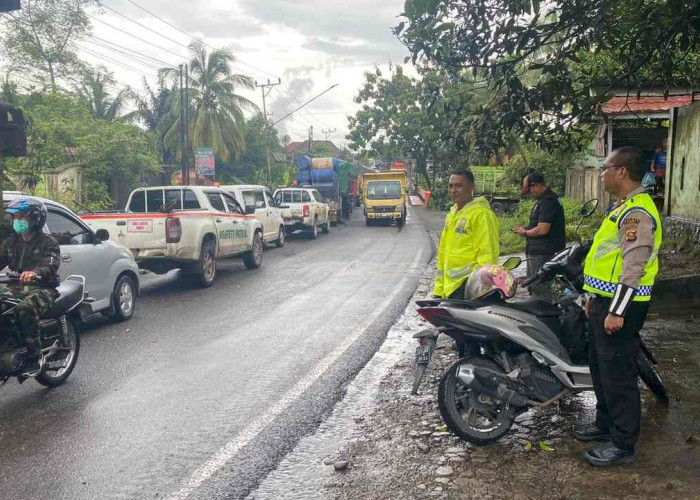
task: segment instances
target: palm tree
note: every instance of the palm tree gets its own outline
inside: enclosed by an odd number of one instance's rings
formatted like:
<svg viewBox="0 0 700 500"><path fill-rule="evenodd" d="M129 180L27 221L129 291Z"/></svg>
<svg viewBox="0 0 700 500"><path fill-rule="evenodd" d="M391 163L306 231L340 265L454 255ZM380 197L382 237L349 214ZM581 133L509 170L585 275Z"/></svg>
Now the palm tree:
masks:
<svg viewBox="0 0 700 500"><path fill-rule="evenodd" d="M116 84L113 74L107 70L104 66L100 66L95 69L91 68L84 69L79 83L75 86L75 90L79 97L87 102L90 106L93 118L111 121L118 119L122 121L132 121L136 114L132 112L122 116L119 115L130 95L130 91L128 88L120 90L112 97L112 90Z"/></svg>
<svg viewBox="0 0 700 500"><path fill-rule="evenodd" d="M167 87L163 78L159 76L158 87L153 89L144 77L143 82L144 92L130 91L129 97L136 105L138 117L148 131L154 135L162 164L169 164L174 161L175 155L172 148L166 147L165 142L165 137L173 122L173 113L171 112L173 97L177 90Z"/></svg>
<svg viewBox="0 0 700 500"><path fill-rule="evenodd" d="M245 148L245 123L244 110L257 110L257 106L249 100L236 93L238 88L254 90L254 81L248 76L232 73L232 66L236 59L229 49L218 49L208 53L202 41L194 41L189 47L192 57L188 64L191 79L187 94L193 110L188 129L190 144L194 147L211 147L225 163L232 157L237 157ZM180 128L179 112L180 104L179 92L175 91L172 110L176 117L166 136L166 144L171 145L176 143ZM166 68L160 71L163 76L174 79L178 77L175 68Z"/></svg>

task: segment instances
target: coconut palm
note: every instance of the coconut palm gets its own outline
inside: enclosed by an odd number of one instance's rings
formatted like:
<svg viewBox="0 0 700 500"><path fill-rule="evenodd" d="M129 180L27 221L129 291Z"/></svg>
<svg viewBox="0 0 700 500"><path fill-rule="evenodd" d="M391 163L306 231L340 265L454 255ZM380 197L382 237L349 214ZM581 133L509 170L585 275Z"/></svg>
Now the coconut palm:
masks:
<svg viewBox="0 0 700 500"><path fill-rule="evenodd" d="M117 91L115 95L111 95L116 85L116 81L111 73L104 66L100 66L95 69L89 67L83 70L80 80L75 86L75 90L79 97L87 102L90 106L93 118L111 121L118 119L122 121L132 121L135 117L135 113L130 113L120 116L131 91L127 88Z"/></svg>
<svg viewBox="0 0 700 500"><path fill-rule="evenodd" d="M254 89L254 81L248 76L233 73L231 68L236 59L229 49L218 49L208 53L202 41L194 41L189 47L192 57L188 64L190 75L190 86L187 93L192 112L188 128L190 143L193 147L211 147L225 163L231 156L236 157L245 149L245 123L244 110L257 110L256 104L236 93L237 89ZM166 136L166 144L172 145L176 143L180 128L179 112L180 106L179 92L175 91L172 110L176 117ZM171 68L161 69L161 74L174 80L178 78L176 69Z"/></svg>
<svg viewBox="0 0 700 500"><path fill-rule="evenodd" d="M172 96L178 91L168 87L160 76L157 87L151 87L144 77L143 82L143 91L139 92L131 90L129 97L136 105L138 118L149 132L154 135L162 164L169 164L173 162L175 157L172 148L165 145L165 136L172 126L173 120L173 114L171 110L173 102Z"/></svg>

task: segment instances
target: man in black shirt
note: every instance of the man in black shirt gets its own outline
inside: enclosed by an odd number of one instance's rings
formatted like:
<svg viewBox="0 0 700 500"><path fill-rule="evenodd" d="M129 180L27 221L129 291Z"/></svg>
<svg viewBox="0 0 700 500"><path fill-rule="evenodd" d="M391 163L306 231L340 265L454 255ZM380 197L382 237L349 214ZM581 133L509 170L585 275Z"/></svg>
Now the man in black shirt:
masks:
<svg viewBox="0 0 700 500"><path fill-rule="evenodd" d="M565 248L566 243L564 210L558 195L551 190L546 183L543 174L536 172L525 178L522 195L529 193L537 200L530 216L530 221L527 228L521 226L515 229L516 233L526 238L527 274L528 278L536 274L543 264L549 260L556 253ZM551 301L551 283L544 283L530 287L530 293L534 298Z"/></svg>

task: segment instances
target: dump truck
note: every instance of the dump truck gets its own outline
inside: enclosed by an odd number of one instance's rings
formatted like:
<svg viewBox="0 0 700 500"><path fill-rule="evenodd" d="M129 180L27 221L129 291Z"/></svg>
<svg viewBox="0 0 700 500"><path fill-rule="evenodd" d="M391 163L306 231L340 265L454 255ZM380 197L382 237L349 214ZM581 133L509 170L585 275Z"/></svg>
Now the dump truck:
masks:
<svg viewBox="0 0 700 500"><path fill-rule="evenodd" d="M473 166L468 168L474 173L475 183L475 196L485 196L489 201L492 209L496 215L500 216L513 213L518 207L520 200L520 186L511 179L508 175L508 168L500 166Z"/></svg>
<svg viewBox="0 0 700 500"><path fill-rule="evenodd" d="M406 223L406 211L407 199L406 188L407 176L405 170L390 170L390 171L362 174L362 188L365 219L368 226L378 221L396 221L400 227Z"/></svg>
<svg viewBox="0 0 700 500"><path fill-rule="evenodd" d="M341 218L349 218L356 202L357 192L357 178L356 167L350 162L333 157L313 158L306 156L299 156L296 162L298 169L297 181L300 187L311 188L315 189L323 195L331 210L330 214L331 224L336 225Z"/></svg>

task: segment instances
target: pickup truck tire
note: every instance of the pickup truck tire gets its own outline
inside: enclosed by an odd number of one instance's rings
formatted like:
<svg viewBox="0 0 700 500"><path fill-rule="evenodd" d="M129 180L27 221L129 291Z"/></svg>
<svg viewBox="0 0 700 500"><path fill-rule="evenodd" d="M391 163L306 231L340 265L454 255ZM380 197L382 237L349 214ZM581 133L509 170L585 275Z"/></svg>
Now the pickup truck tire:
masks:
<svg viewBox="0 0 700 500"><path fill-rule="evenodd" d="M114 321L121 322L130 319L134 313L136 302L136 288L133 280L130 276L124 275L117 280L114 288L112 297L114 313L110 316Z"/></svg>
<svg viewBox="0 0 700 500"><path fill-rule="evenodd" d="M323 233L327 235L330 231L330 226L328 222L324 223L326 224L322 224L321 228Z"/></svg>
<svg viewBox="0 0 700 500"><path fill-rule="evenodd" d="M252 249L244 254L243 259L244 265L249 269L255 269L259 268L262 264L263 256L263 242L261 234L258 230L254 235L252 245Z"/></svg>
<svg viewBox="0 0 700 500"><path fill-rule="evenodd" d="M214 284L216 273L217 262L216 261L215 242L212 240L206 240L202 245L199 261L196 265L196 269L195 276L197 284L205 288L210 287Z"/></svg>
<svg viewBox="0 0 700 500"><path fill-rule="evenodd" d="M278 238L275 242L276 246L279 248L283 247L286 241L286 237L285 230L284 226L280 226L279 231Z"/></svg>
<svg viewBox="0 0 700 500"><path fill-rule="evenodd" d="M371 219L367 218L366 219L366 226L372 226L373 221Z"/></svg>
<svg viewBox="0 0 700 500"><path fill-rule="evenodd" d="M310 239L314 240L317 239L318 235L318 222L317 218L314 218L312 225L308 230Z"/></svg>

